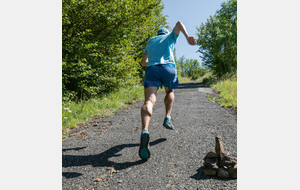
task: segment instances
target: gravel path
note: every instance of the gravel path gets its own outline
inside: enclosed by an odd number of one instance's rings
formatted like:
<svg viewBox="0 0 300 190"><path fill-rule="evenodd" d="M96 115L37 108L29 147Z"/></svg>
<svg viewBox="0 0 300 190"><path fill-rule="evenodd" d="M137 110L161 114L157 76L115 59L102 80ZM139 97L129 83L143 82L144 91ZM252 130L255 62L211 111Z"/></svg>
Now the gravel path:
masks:
<svg viewBox="0 0 300 190"><path fill-rule="evenodd" d="M206 98L206 93L213 93L211 89L198 82L182 83L175 91L175 101L172 112L172 122L175 127L174 131L167 130L162 125L165 113L164 103L163 103L165 92L158 93L157 102L154 107L154 112L150 122L149 130L150 136L150 146L151 156L149 160L145 162L139 159L138 153L141 129L141 124L140 109L144 101L142 101L131 107L127 110L118 113L113 117L101 121L95 126L91 126L82 129L75 135L62 141L62 185L63 189L174 189L226 189L231 190L237 188L237 180L229 179L221 179L203 176L203 159L207 152L214 151L215 143L215 136L221 136L223 140L225 151L229 152L230 156L237 156L237 124L236 115L232 114L230 110L220 107L217 103L211 102Z"/></svg>

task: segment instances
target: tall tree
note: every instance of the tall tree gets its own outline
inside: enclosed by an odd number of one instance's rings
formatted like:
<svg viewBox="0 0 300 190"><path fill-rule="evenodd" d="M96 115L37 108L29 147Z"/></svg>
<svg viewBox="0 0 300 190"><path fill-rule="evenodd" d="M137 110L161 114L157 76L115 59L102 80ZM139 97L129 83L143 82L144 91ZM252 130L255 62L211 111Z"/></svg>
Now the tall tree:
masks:
<svg viewBox="0 0 300 190"><path fill-rule="evenodd" d="M206 23L201 23L200 27L197 27L197 35L198 37L197 42L200 47L198 51L202 54L201 59L202 57L203 64L211 70L216 76L220 77L227 73L232 73L236 72L237 64L237 0L228 0L228 2L223 2L221 5L221 9L217 11L214 16L210 16Z"/></svg>

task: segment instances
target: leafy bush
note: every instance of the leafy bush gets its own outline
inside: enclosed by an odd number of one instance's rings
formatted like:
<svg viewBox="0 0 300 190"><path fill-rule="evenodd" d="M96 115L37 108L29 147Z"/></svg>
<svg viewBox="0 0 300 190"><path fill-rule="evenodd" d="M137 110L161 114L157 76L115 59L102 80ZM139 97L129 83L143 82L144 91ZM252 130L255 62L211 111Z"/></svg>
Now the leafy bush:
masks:
<svg viewBox="0 0 300 190"><path fill-rule="evenodd" d="M210 86L216 83L217 82L217 78L215 76L211 75L207 77L202 80L203 83L209 86Z"/></svg>
<svg viewBox="0 0 300 190"><path fill-rule="evenodd" d="M156 35L156 31L162 26L166 27L166 20L161 14L163 7L160 0L142 0L138 1L132 0L121 1L91 0L62 0L62 88L64 101L70 100L75 98L79 99L90 98L94 95L103 95L115 89L126 86L139 83L144 70L139 64L146 44L149 38Z"/></svg>

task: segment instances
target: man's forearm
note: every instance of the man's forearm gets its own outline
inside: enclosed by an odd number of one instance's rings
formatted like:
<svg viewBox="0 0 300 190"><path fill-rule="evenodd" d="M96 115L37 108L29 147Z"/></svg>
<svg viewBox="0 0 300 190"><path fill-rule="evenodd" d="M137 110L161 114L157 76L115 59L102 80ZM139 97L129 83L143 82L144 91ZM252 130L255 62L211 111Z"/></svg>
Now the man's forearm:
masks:
<svg viewBox="0 0 300 190"><path fill-rule="evenodd" d="M196 40L193 36L189 36L183 23L179 21L176 24L175 28L174 26L174 31L177 36L178 36L180 32L182 32L186 38L188 42L190 45L194 45L196 44Z"/></svg>
<svg viewBox="0 0 300 190"><path fill-rule="evenodd" d="M183 23L179 21L176 23L176 25L174 29L175 34L178 35L179 35L180 31L181 31L187 39L189 36Z"/></svg>

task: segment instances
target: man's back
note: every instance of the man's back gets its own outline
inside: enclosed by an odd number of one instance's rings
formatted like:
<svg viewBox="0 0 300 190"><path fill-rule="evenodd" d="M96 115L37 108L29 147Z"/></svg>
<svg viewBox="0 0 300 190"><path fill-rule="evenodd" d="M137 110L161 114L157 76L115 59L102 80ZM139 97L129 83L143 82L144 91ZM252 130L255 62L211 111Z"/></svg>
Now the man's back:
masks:
<svg viewBox="0 0 300 190"><path fill-rule="evenodd" d="M147 67L154 65L161 64L166 64L170 63L175 64L174 61L173 51L175 43L176 43L178 36L175 35L174 30L170 33L171 34L165 35L156 36L150 39L147 44L145 49L144 54L147 54L149 62L148 61Z"/></svg>

